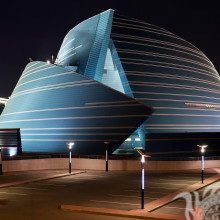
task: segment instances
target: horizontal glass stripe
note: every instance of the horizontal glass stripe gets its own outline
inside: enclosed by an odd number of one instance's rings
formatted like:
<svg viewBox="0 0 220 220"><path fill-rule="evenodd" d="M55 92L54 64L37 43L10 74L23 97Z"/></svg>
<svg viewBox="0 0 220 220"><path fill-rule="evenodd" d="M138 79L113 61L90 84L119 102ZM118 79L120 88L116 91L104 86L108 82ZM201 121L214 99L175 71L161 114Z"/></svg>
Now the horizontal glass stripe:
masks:
<svg viewBox="0 0 220 220"><path fill-rule="evenodd" d="M61 136L72 135L89 136L90 135L128 135L131 133L45 133L41 134L39 133L35 133L31 134L33 133L28 134L22 133L22 136L30 136L34 135L39 136L47 136L45 135L52 136L57 135Z"/></svg>
<svg viewBox="0 0 220 220"><path fill-rule="evenodd" d="M115 126L113 127L65 127L53 128L55 127L51 128L23 128L20 130L28 130L26 131L31 130L82 130L86 129L87 130L91 130L96 129L94 130L103 129L132 129L137 127L129 126L121 126L115 127Z"/></svg>
<svg viewBox="0 0 220 220"><path fill-rule="evenodd" d="M117 107L115 108L122 107L126 107L141 106L144 104L137 104L139 103L135 104L132 103L130 104L111 105L97 106L83 106L73 107L61 108L47 109L33 110L18 112L9 113L5 114L2 114L1 117L9 115L31 113L40 112L53 111L51 112L56 111L60 111L74 109L83 109L100 108L112 108Z"/></svg>
<svg viewBox="0 0 220 220"><path fill-rule="evenodd" d="M191 86L182 84L172 84L164 83L150 82L134 81L133 81L129 83L131 84L129 85L144 86L149 87L149 86L151 87L160 86L160 87L182 89L184 90L185 89L189 90L190 89L201 91L207 92L220 94L220 90L211 89L202 87L195 86Z"/></svg>
<svg viewBox="0 0 220 220"><path fill-rule="evenodd" d="M184 42L186 41L181 38L175 35L170 33L171 32L166 32L161 30L155 29L149 27L143 26L134 25L120 22L113 22L113 27L117 27L130 29L137 30L145 32L148 32L160 35L165 36L179 40Z"/></svg>
<svg viewBox="0 0 220 220"><path fill-rule="evenodd" d="M71 54L60 61L58 61L59 66L62 62L63 62L68 58L72 56L76 55L76 51L75 53Z"/></svg>
<svg viewBox="0 0 220 220"><path fill-rule="evenodd" d="M206 68L212 71L217 72L214 68L213 66L207 65L203 63L195 61L191 59L188 59L177 56L173 56L165 54L159 53L146 52L144 51L133 50L119 49L118 52L133 54L144 56L150 56L158 58L158 57L162 58L169 59L176 61L182 61L191 64ZM126 59L125 57L124 59Z"/></svg>
<svg viewBox="0 0 220 220"><path fill-rule="evenodd" d="M62 45L61 46L62 51L68 44L75 40L74 38L67 42L65 42L67 38L65 39L64 40Z"/></svg>
<svg viewBox="0 0 220 220"><path fill-rule="evenodd" d="M208 124L201 125L189 124L182 124L184 125L178 124L179 125L175 124L148 124L145 126L167 126L165 127L170 126L174 126L172 127L176 126L174 127L183 126L187 126L196 127L203 126L201 127L206 126L213 127L211 126L216 127L220 127L220 125L214 125L210 124L212 125Z"/></svg>
<svg viewBox="0 0 220 220"><path fill-rule="evenodd" d="M105 139L27 139L23 138L25 139L22 138L22 141L34 141L36 142L41 141L45 142L43 141L49 141L52 142L50 141L58 142L56 141L69 142L75 142L73 141L82 142L103 142L107 140ZM121 141L121 139L108 139L112 142L116 142Z"/></svg>
<svg viewBox="0 0 220 220"><path fill-rule="evenodd" d="M26 121L42 121L59 120L63 120L78 119L83 120L81 119L86 119L86 120L90 119L107 118L107 119L110 118L129 118L142 117L146 118L144 117L149 117L149 115L116 115L112 116L93 116L77 117L70 117L54 118L49 118L33 119L28 119L18 120L4 121L0 121L0 123L8 123Z"/></svg>
<svg viewBox="0 0 220 220"><path fill-rule="evenodd" d="M75 46L67 50L64 51L66 52L64 52L60 54L59 52L58 56L57 60L58 58L58 60L62 57L71 52L83 46L81 45L77 46L75 48Z"/></svg>
<svg viewBox="0 0 220 220"><path fill-rule="evenodd" d="M200 68L193 67L186 65L176 64L171 62L167 62L157 61L149 60L145 59L147 60L140 59L128 58L121 57L120 60L122 60L123 63L123 60L128 61L144 62L159 64L167 65L169 66L180 67L184 68L184 70L190 71L194 70L196 71L200 71L204 73L208 73L205 75L209 75L214 73L206 70L204 70ZM215 74L217 77L216 71Z"/></svg>
<svg viewBox="0 0 220 220"><path fill-rule="evenodd" d="M45 86L37 87L31 89L20 91L22 92L13 93L13 96L9 97L12 98L19 95L26 94L30 92L40 91L38 90L40 89L44 90L44 89L48 88L49 89L47 90L52 89L55 87L60 88L62 86L66 86L64 85L71 86L78 86L83 85L88 82L91 83L89 82L96 83L92 80L83 80L79 81L67 82L65 83L53 84Z"/></svg>
<svg viewBox="0 0 220 220"><path fill-rule="evenodd" d="M26 71L32 67L40 63L41 62L36 61L32 61L35 62L31 65L32 64L28 64L28 65L25 69Z"/></svg>
<svg viewBox="0 0 220 220"><path fill-rule="evenodd" d="M176 49L168 48L169 47L158 46L150 44L143 43L139 43L128 41L114 40L114 42L122 43L124 44L137 45L147 47L149 47L163 49L170 51L174 51L178 53L183 54L189 55L196 58L201 59L205 61L209 61L210 62L208 59L203 56L199 56L195 54L191 53ZM120 49L124 49L119 47L118 47Z"/></svg>
<svg viewBox="0 0 220 220"><path fill-rule="evenodd" d="M65 72L52 75L38 78L36 79L27 81L23 83L17 85L16 88L17 89L19 87L32 82L38 81L44 79L51 78L59 76L68 75L68 74L77 73L73 71L68 71L70 72Z"/></svg>
<svg viewBox="0 0 220 220"><path fill-rule="evenodd" d="M168 116L188 116L192 117L190 116L195 117L220 117L220 115L204 115L190 114L171 114L165 113L167 114L163 113L165 114L159 114L156 113L152 115Z"/></svg>
<svg viewBox="0 0 220 220"><path fill-rule="evenodd" d="M192 108L188 107L184 108L172 107L154 107L154 109L159 109L157 110L163 109L161 110L166 109L178 110L182 110L197 111L220 111L220 109L216 109L206 108Z"/></svg>
<svg viewBox="0 0 220 220"><path fill-rule="evenodd" d="M31 66L34 66L38 64L40 64L40 65L36 67L29 70L28 71L29 67L27 68L25 68L24 72L21 77L23 77L23 75L25 75L35 70L43 67L48 66L48 64L44 62L38 62L35 64Z"/></svg>
<svg viewBox="0 0 220 220"><path fill-rule="evenodd" d="M208 72L208 74L206 74L206 73L194 70L187 69L176 67L175 65L173 66L167 66L159 65L148 63L140 63L134 62L124 61L121 63L125 64L129 64L141 66L152 66L157 68L158 67L168 69L173 69L185 71L190 73L191 72L196 73L210 77L212 77L216 79L219 79L219 76L216 74L211 73L213 72Z"/></svg>
<svg viewBox="0 0 220 220"><path fill-rule="evenodd" d="M124 21L129 21L138 23L151 26L157 28L157 29L165 31L171 34L172 34L171 32L165 29L152 24L146 22L138 19L122 15L115 13L114 20L118 20L116 19ZM117 17L117 15L122 16L122 17ZM122 18L123 16L125 18Z"/></svg>
<svg viewBox="0 0 220 220"><path fill-rule="evenodd" d="M19 80L19 81L27 77L28 76L29 76L38 72L39 72L50 69L58 67L54 65L52 66L50 66L46 68L34 71L35 72L31 72L28 74L23 75L22 73L22 75ZM47 65L48 65L48 64L47 63Z"/></svg>
<svg viewBox="0 0 220 220"><path fill-rule="evenodd" d="M113 36L113 41L118 40L124 39L128 39L133 40L140 41L140 43L147 42L154 43L162 45L170 46L175 48L182 49L186 51L192 52L196 54L197 54L205 59L210 65L214 67L210 60L199 50L196 50L191 47L189 47L181 45L166 41L160 40L155 39L151 38L142 37L134 35L127 35L116 33L115 34L114 32L110 34Z"/></svg>
<svg viewBox="0 0 220 220"><path fill-rule="evenodd" d="M178 96L194 97L198 98L202 98L213 99L220 100L220 98L205 96L201 96L190 94L191 95L186 94L174 93L165 93L151 92L147 92L133 91L134 94L145 94L160 95L160 96L163 95Z"/></svg>
<svg viewBox="0 0 220 220"><path fill-rule="evenodd" d="M210 80L205 80L197 78L184 76L178 75L177 74L173 75L168 74L164 73L155 73L145 72L133 71L129 71L125 70L126 74L129 76L135 76L146 77L159 78L163 78L161 79L167 78L171 79L180 80L193 81L203 83L210 85L213 85L219 87L220 85L220 77L218 81L219 82L208 81Z"/></svg>
<svg viewBox="0 0 220 220"><path fill-rule="evenodd" d="M137 100L132 100L134 101L131 100L127 100L129 101L120 101L106 102L99 102L85 103L87 105L92 105L96 104L100 105L107 104L111 104L126 103L130 103L137 102Z"/></svg>
<svg viewBox="0 0 220 220"><path fill-rule="evenodd" d="M206 126L203 127L205 128L199 127L182 127L184 128L178 127L166 127L162 128L158 127L149 127L146 129L151 130L174 130L178 129L183 130L183 129L200 130L219 130L220 128L214 128Z"/></svg>
<svg viewBox="0 0 220 220"><path fill-rule="evenodd" d="M143 100L154 101L158 101L162 102L160 101L169 102L183 102L181 103L185 104L185 102L189 102L194 103L195 101L186 100L182 100L168 99L159 99L153 98L155 99L151 98L137 98L139 100ZM202 102L205 104L216 104L218 103L206 102ZM151 103L151 104L154 109L153 103Z"/></svg>

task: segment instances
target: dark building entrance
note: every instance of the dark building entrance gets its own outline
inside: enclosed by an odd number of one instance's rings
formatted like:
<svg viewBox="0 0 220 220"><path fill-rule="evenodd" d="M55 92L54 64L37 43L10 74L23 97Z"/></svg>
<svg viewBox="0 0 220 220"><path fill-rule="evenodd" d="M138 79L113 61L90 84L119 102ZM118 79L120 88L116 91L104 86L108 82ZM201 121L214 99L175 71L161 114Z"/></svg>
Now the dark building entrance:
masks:
<svg viewBox="0 0 220 220"><path fill-rule="evenodd" d="M19 155L22 153L21 140L20 133L20 129L0 129L0 175L2 175L2 156L4 155L8 155L12 156L15 155Z"/></svg>

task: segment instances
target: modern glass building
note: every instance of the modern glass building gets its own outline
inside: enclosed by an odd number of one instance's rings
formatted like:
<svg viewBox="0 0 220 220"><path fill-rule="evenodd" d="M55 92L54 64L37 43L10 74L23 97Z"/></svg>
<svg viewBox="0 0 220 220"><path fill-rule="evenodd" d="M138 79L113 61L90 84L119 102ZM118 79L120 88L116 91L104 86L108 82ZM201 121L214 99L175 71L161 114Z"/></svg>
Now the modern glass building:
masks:
<svg viewBox="0 0 220 220"><path fill-rule="evenodd" d="M112 154L132 153L135 148L140 148L149 152L156 153L175 152L190 153L202 141L211 140L217 144L220 125L219 111L220 105L220 78L212 63L198 48L167 30L136 19L116 14L111 9L86 20L74 27L65 37L58 54L55 63L32 62L27 65L18 82L0 118L0 128L20 128L23 151L34 152L67 152L67 142L74 141L76 144L73 153L96 154L104 153L104 142L108 140Z"/></svg>

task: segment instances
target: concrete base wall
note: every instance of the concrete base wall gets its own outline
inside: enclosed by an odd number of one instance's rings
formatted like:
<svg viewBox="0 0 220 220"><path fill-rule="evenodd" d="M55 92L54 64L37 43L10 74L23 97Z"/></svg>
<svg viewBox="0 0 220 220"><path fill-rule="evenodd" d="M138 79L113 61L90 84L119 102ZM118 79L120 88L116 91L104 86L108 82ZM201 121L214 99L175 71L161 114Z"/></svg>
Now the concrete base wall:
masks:
<svg viewBox="0 0 220 220"><path fill-rule="evenodd" d="M41 159L21 160L3 161L3 172L25 171L32 170L60 169L64 169L68 170L69 163L68 158L53 158L49 159ZM145 166L146 170L151 171L172 171L179 170L200 169L201 165L201 161L146 161ZM94 159L72 158L72 169L93 170L105 170L105 160L98 159ZM109 170L122 171L131 171L140 169L140 162L137 160L109 160ZM205 168L213 168L220 167L220 160L205 160Z"/></svg>

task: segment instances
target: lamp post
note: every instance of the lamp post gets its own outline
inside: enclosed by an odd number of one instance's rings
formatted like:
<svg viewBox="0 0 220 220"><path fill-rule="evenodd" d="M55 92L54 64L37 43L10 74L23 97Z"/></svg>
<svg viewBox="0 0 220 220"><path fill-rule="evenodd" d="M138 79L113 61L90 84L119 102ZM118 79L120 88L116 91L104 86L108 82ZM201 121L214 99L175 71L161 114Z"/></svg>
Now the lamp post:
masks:
<svg viewBox="0 0 220 220"><path fill-rule="evenodd" d="M104 142L104 143L106 146L106 172L108 172L108 144L111 142Z"/></svg>
<svg viewBox="0 0 220 220"><path fill-rule="evenodd" d="M3 173L2 164L2 151L0 147L0 175L4 174Z"/></svg>
<svg viewBox="0 0 220 220"><path fill-rule="evenodd" d="M141 180L142 178L141 185L141 209L144 209L144 188L145 186L144 187L145 183L144 185L145 180L144 182L145 178L144 164L145 162L145 155L141 155Z"/></svg>
<svg viewBox="0 0 220 220"><path fill-rule="evenodd" d="M141 209L144 209L144 197L145 181L145 171L144 169L145 157L151 157L147 155L146 155L139 149L137 149L137 151L141 157Z"/></svg>
<svg viewBox="0 0 220 220"><path fill-rule="evenodd" d="M71 174L71 152L73 145L74 147L74 142L70 142L72 143L68 143L69 153L69 174Z"/></svg>
<svg viewBox="0 0 220 220"><path fill-rule="evenodd" d="M202 149L200 149L201 153L201 179L202 185L204 182L204 166L205 168L204 163L204 158L205 148L209 145L196 145Z"/></svg>

